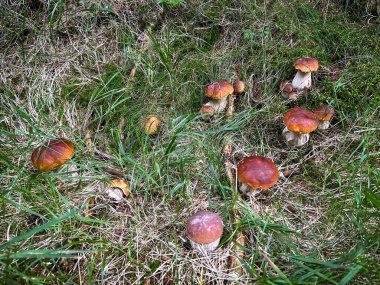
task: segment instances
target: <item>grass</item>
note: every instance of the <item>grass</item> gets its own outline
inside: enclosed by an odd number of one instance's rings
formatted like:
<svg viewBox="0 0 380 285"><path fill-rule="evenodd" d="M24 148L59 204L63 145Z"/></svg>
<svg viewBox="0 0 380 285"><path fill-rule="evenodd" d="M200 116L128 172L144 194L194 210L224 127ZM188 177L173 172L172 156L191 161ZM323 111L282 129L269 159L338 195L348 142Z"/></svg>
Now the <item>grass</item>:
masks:
<svg viewBox="0 0 380 285"><path fill-rule="evenodd" d="M1 284L221 284L225 282L245 284L376 284L380 282L379 253L379 143L380 71L379 18L375 3L356 10L360 1L262 1L134 1L90 1L89 5L75 4L71 1L32 1L28 4L9 0L0 4L1 38L0 45L1 83L0 173L1 193L0 252ZM232 189L224 172L222 149L226 136L233 137L233 159L235 164L248 155L259 154L273 159L281 171L297 170L292 176L281 178L275 187L253 199L246 199L234 205L243 218L238 225L232 225L230 211ZM281 136L283 113L295 105L312 109L329 102L336 109L332 128L325 132L314 132L308 145L297 149L288 149ZM205 98L202 90L208 83L225 79L232 81L242 77L247 87L246 93L236 99L236 113L229 123L221 115L210 123L202 122L197 113ZM225 228L220 249L209 255L192 251L185 234L186 221L192 213L204 209L216 211L223 217ZM37 173L31 167L30 156L35 147L49 139L62 136L76 143L75 155L65 168L55 173ZM300 55L318 57L321 67L313 78L314 89L295 103L285 102L279 95L278 84L294 75L292 62ZM111 175L104 169L116 169L130 182L132 195L119 203L112 202L103 192ZM237 229L247 232L243 276L237 279L227 271L228 255L234 254L233 241ZM158 115L163 123L158 136L148 138L141 129L148 115ZM93 130L94 152L85 147L87 129ZM133 66L137 69L134 78L129 77ZM120 118L125 118L125 124L120 131Z"/></svg>

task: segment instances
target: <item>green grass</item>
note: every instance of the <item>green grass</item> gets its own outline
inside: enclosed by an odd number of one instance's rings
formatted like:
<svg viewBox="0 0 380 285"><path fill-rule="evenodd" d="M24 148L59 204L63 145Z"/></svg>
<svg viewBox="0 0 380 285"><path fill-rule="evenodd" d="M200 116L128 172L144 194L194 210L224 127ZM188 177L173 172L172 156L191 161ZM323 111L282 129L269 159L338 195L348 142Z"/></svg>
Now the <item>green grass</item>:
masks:
<svg viewBox="0 0 380 285"><path fill-rule="evenodd" d="M244 274L237 283L284 284L376 284L380 281L379 252L379 162L380 68L379 19L375 4L366 9L357 9L360 1L277 1L177 1L147 2L95 1L85 6L67 1L50 1L48 6L35 1L29 5L6 3L0 5L0 19L3 29L0 44L0 119L0 199L1 207L0 238L0 284L149 284L220 284L234 278L227 271L228 254L232 254L236 230L244 230L247 237L243 265ZM249 155L257 154L270 157L282 171L298 168L298 172L279 181L275 187L255 198L236 203L232 199L231 187L224 171L222 148L228 135L233 138L233 163ZM287 148L281 135L283 114L292 107L301 106L312 109L328 102L336 109L332 129L314 132L307 146L296 149ZM190 215L201 209L215 210L223 217L225 228L220 249L208 256L192 251L185 234L185 224ZM221 116L207 124L197 114L201 104L207 101L203 94L204 86L213 81L244 79L247 91L235 100L236 112L229 123ZM37 173L32 169L30 157L34 148L49 139L64 136L76 145L75 155L65 168L55 173ZM294 77L293 61L300 56L316 56L322 68L313 76L314 88L297 102L290 103L283 100L278 89L279 82ZM132 195L118 204L109 199L104 191L111 176L105 168L118 170L130 183ZM163 123L160 132L154 137L145 136L142 128L148 115L157 115ZM243 218L239 224L233 226L229 210L232 202ZM86 148L86 131L93 129L94 153ZM90 217L83 214L93 196L95 203ZM134 78L129 77L133 66L137 69ZM125 119L123 129L119 126L121 117Z"/></svg>

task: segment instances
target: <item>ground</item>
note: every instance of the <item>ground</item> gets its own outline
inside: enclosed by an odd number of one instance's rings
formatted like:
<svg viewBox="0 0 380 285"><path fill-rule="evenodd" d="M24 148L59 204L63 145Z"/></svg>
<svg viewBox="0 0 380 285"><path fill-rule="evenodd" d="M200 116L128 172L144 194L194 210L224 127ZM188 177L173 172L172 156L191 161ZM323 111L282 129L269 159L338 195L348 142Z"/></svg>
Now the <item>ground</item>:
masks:
<svg viewBox="0 0 380 285"><path fill-rule="evenodd" d="M380 280L379 252L380 114L380 5L375 1L354 0L256 1L186 1L176 0L144 1L3 0L0 5L0 111L1 174L0 264L1 284L221 284L378 284ZM276 186L253 197L235 201L233 188L225 171L222 148L229 141L232 145L231 158L234 166L246 156L261 155L272 159L283 174ZM308 145L298 148L287 147L282 136L283 114L292 107L299 106L313 110L321 104L329 104L336 109L330 130L313 132ZM185 232L186 221L194 213L205 208L222 215L225 227L220 247L210 254L192 251ZM205 99L204 86L222 80L233 82L238 79L245 81L246 91L235 99L235 113L229 122L222 114L209 122L202 121L198 112ZM58 172L37 172L31 164L31 154L38 145L57 137L65 137L75 143L75 156ZM319 59L320 68L312 77L314 87L296 102L284 101L279 90L280 81L294 77L293 63L299 56L310 56ZM129 180L131 195L116 203L106 195L109 180L115 176ZM237 248L234 242L240 230L245 236L243 275L239 277L228 266L229 256L235 254ZM143 130L145 120L152 115L158 116L163 124L156 136L146 136ZM232 223L231 206L241 218L240 223Z"/></svg>

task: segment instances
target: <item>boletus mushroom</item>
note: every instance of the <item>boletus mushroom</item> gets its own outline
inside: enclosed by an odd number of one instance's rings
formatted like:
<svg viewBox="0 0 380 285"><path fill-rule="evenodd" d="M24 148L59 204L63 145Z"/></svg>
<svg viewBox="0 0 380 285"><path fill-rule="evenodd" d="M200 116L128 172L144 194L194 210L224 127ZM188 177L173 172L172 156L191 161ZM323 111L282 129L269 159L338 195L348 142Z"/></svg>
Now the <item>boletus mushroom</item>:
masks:
<svg viewBox="0 0 380 285"><path fill-rule="evenodd" d="M40 146L35 149L32 154L31 158L34 168L38 170L47 172L56 169L60 166L64 164L73 156L75 148L74 144L70 141L64 138L57 139L51 140Z"/></svg>
<svg viewBox="0 0 380 285"><path fill-rule="evenodd" d="M223 223L222 219L218 214L208 211L200 211L191 216L187 223L186 232L191 244L192 248L199 250L203 250L207 252L214 251L219 244L221 236L223 232Z"/></svg>
<svg viewBox="0 0 380 285"><path fill-rule="evenodd" d="M308 57L300 57L294 62L294 66L297 71L296 75L292 81L293 88L298 89L296 90L302 91L305 89L310 89L312 84L311 73L317 71L319 66L318 60L314 58Z"/></svg>
<svg viewBox="0 0 380 285"><path fill-rule="evenodd" d="M276 184L279 178L279 172L277 167L271 159L265 157L259 156L252 156L244 159L238 164L237 169L237 177L241 184L240 186L240 190L243 194L248 195L253 195L260 191L260 189L267 190Z"/></svg>
<svg viewBox="0 0 380 285"><path fill-rule="evenodd" d="M226 81L222 81L210 85L205 88L205 96L208 97L212 98L212 100L206 103L204 106L209 106L213 108L215 113L219 113L226 109L227 103L227 96L233 93L234 89L233 85Z"/></svg>
<svg viewBox="0 0 380 285"><path fill-rule="evenodd" d="M243 93L245 88L244 82L241 80L239 80L237 81L233 84L234 91L233 92L234 96L235 95Z"/></svg>
<svg viewBox="0 0 380 285"><path fill-rule="evenodd" d="M117 179L113 179L109 184L106 190L107 195L114 200L119 201L117 202L121 201L124 196L127 197L130 195L130 190L128 181L118 178Z"/></svg>
<svg viewBox="0 0 380 285"><path fill-rule="evenodd" d="M157 133L161 123L159 119L155 116L150 116L145 123L144 128L145 133L148 135L154 135Z"/></svg>
<svg viewBox="0 0 380 285"><path fill-rule="evenodd" d="M324 105L317 107L314 112L318 120L319 120L318 129L324 130L329 128L330 124L330 122L334 114L334 110L331 106L327 105Z"/></svg>
<svg viewBox="0 0 380 285"><path fill-rule="evenodd" d="M313 112L309 110L297 107L296 107L289 110L284 116L284 123L286 127L284 128L283 132L286 142L288 146L301 146L305 144L309 141L309 133L317 129L318 125L318 120Z"/></svg>

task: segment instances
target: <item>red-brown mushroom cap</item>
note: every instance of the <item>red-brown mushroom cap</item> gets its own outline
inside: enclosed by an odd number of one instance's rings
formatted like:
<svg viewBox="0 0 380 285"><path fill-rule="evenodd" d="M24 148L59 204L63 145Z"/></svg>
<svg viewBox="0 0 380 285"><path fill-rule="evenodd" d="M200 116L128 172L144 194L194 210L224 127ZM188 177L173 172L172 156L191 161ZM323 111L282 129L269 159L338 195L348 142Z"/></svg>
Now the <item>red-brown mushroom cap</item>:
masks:
<svg viewBox="0 0 380 285"><path fill-rule="evenodd" d="M318 107L317 107L314 112L317 118L322 121L330 121L332 117L334 114L334 110L331 106L327 105L323 105Z"/></svg>
<svg viewBox="0 0 380 285"><path fill-rule="evenodd" d="M200 110L200 113L203 114L207 114L211 116L214 115L214 111L215 112L213 107L208 105L203 105Z"/></svg>
<svg viewBox="0 0 380 285"><path fill-rule="evenodd" d="M233 85L226 81L222 81L210 85L206 87L205 92L205 96L210 97L214 99L221 99L233 93L234 90Z"/></svg>
<svg viewBox="0 0 380 285"><path fill-rule="evenodd" d="M285 80L280 83L280 90L288 94L293 91L293 86L291 82L287 80Z"/></svg>
<svg viewBox="0 0 380 285"><path fill-rule="evenodd" d="M319 67L319 64L317 59L309 57L299 57L294 63L294 65L295 69L299 70L304 73L317 71Z"/></svg>
<svg viewBox="0 0 380 285"><path fill-rule="evenodd" d="M244 82L240 80L239 80L235 82L233 86L234 89L233 94L238 94L243 93L243 92L245 88Z"/></svg>
<svg viewBox="0 0 380 285"><path fill-rule="evenodd" d="M38 170L43 171L50 171L65 163L70 159L73 154L75 149L74 144L70 141L63 138L52 140L37 148L33 152L31 158L33 166Z"/></svg>
<svg viewBox="0 0 380 285"><path fill-rule="evenodd" d="M311 132L315 130L318 126L318 120L313 112L309 110L297 107L290 109L284 116L284 123L288 129L290 131L296 133L301 133L306 134Z"/></svg>
<svg viewBox="0 0 380 285"><path fill-rule="evenodd" d="M187 235L189 239L196 243L201 244L208 244L213 242L220 238L223 232L223 223L222 219L218 214L208 211L200 211L191 216L187 223Z"/></svg>
<svg viewBox="0 0 380 285"><path fill-rule="evenodd" d="M279 172L276 165L270 159L260 156L253 156L246 158L239 163L237 170L238 180L242 183L246 184L254 189L260 188L266 190L275 185L279 178Z"/></svg>

